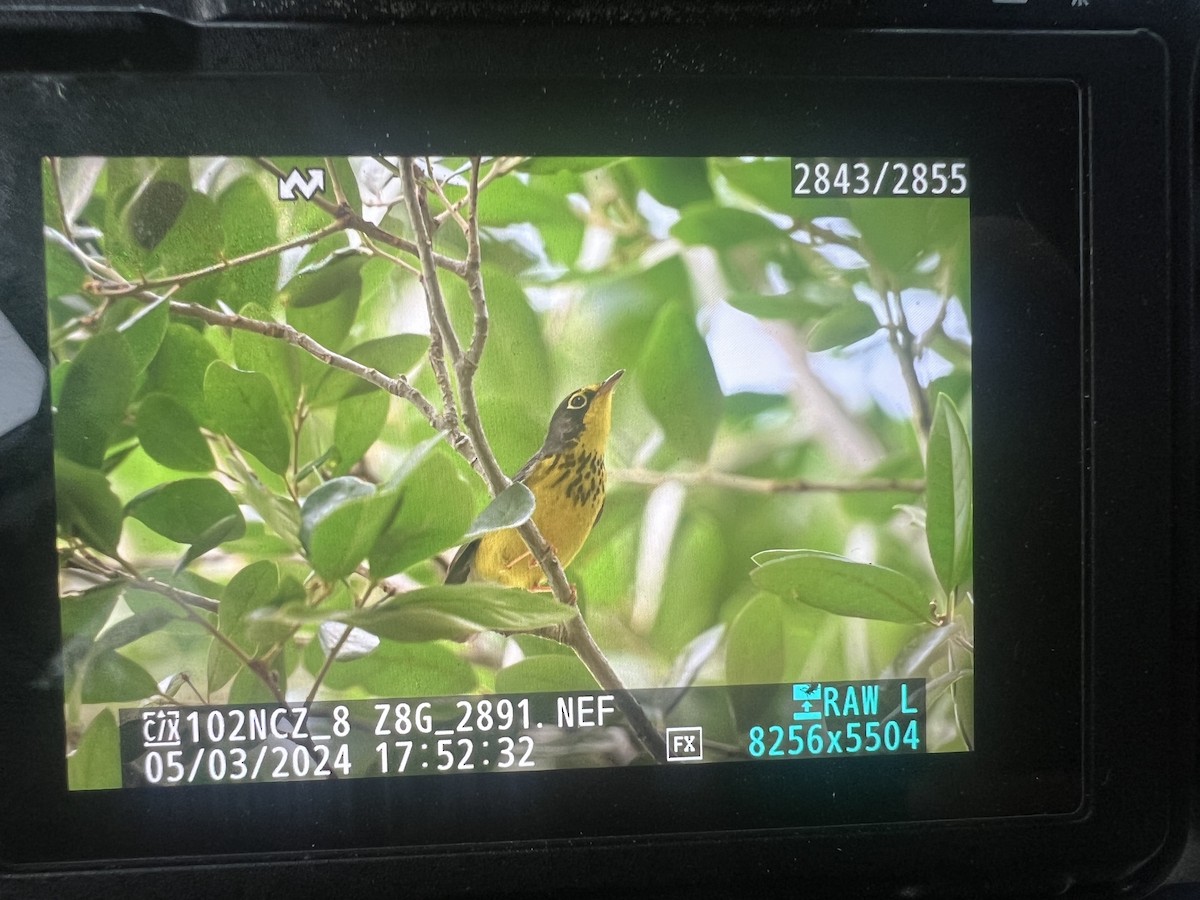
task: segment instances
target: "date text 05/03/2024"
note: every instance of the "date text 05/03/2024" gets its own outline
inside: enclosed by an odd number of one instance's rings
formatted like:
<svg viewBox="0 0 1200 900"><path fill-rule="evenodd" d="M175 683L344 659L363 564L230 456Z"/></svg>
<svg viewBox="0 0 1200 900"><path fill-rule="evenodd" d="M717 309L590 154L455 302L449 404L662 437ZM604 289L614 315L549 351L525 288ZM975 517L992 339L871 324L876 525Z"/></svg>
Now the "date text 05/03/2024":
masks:
<svg viewBox="0 0 1200 900"><path fill-rule="evenodd" d="M649 762L638 750L614 694L601 692L299 703L291 705L148 707L121 711L122 782L125 787L248 783L476 772L514 772L563 768L585 768ZM664 728L668 764L925 753L925 685L922 679L634 690L630 693Z"/></svg>

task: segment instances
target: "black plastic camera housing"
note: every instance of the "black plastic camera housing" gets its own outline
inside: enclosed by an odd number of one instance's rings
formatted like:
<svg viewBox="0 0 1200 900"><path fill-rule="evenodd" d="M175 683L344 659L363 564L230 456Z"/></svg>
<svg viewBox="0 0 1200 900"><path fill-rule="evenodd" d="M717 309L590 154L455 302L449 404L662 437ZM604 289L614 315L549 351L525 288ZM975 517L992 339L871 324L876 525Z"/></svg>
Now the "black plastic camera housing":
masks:
<svg viewBox="0 0 1200 900"><path fill-rule="evenodd" d="M975 749L969 753L703 766L654 766L491 775L69 792L65 775L55 530L52 415L48 382L0 383L0 393L34 390L30 418L0 436L0 785L0 893L41 897L249 890L266 897L338 893L731 896L809 893L831 896L1096 896L1142 894L1163 881L1185 851L1196 777L1195 330L1193 215L1194 76L1200 15L1193 6L1096 0L892 2L846 4L398 4L351 10L319 3L41 6L0 11L0 311L42 366L48 361L39 161L51 156L476 154L964 158L971 160L976 623Z"/></svg>

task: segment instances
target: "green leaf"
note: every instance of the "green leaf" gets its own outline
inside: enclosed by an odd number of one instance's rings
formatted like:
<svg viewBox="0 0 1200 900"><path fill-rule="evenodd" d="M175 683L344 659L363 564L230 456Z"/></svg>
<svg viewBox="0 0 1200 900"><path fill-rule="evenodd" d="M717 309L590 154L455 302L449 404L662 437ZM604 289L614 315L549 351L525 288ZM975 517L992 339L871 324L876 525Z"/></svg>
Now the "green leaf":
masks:
<svg viewBox="0 0 1200 900"><path fill-rule="evenodd" d="M117 324L116 331L124 336L135 364L135 369L138 374L145 370L158 351L166 332L169 322L169 300L164 297L147 305L133 301L129 307L132 311Z"/></svg>
<svg viewBox="0 0 1200 900"><path fill-rule="evenodd" d="M735 293L726 298L727 302L736 309L762 319L778 319L804 324L828 314L832 307L851 302L855 299L851 288L843 283L814 279L793 290L781 294Z"/></svg>
<svg viewBox="0 0 1200 900"><path fill-rule="evenodd" d="M567 195L579 180L573 175L565 173L559 177L544 175L525 183L513 177L502 178L493 182L480 194L479 219L482 225L500 227L523 223L534 223L543 239L548 257L567 266L573 265L581 250L585 229L584 222L570 204Z"/></svg>
<svg viewBox="0 0 1200 900"><path fill-rule="evenodd" d="M390 408L390 395L381 391L343 398L338 404L334 427L334 441L338 462L335 470L340 473L348 472L356 465L379 438L385 426Z"/></svg>
<svg viewBox="0 0 1200 900"><path fill-rule="evenodd" d="M305 499L302 509L300 539L315 570L326 580L340 579L353 572L366 557L378 538L391 523L401 502L401 495L398 491L378 490L372 485L350 475L328 481L316 489Z"/></svg>
<svg viewBox="0 0 1200 900"><path fill-rule="evenodd" d="M86 662L94 649L96 637L109 621L118 600L122 595L123 586L119 584L110 584L91 589L77 596L63 596L60 606L61 628L63 641L62 664L69 693L78 678L86 673Z"/></svg>
<svg viewBox="0 0 1200 900"><path fill-rule="evenodd" d="M235 574L222 592L218 617L219 630L249 648L254 642L246 641L241 633L244 621L253 611L272 604L280 587L280 574L277 564L268 560L261 560L245 567Z"/></svg>
<svg viewBox="0 0 1200 900"><path fill-rule="evenodd" d="M397 334L362 343L348 351L345 355L366 367L375 369L390 377L407 373L423 359L430 343L428 336L415 334ZM376 386L348 372L330 368L312 395L311 405L317 407L335 404L346 397L380 390Z"/></svg>
<svg viewBox="0 0 1200 900"><path fill-rule="evenodd" d="M720 249L733 247L750 242L780 242L787 239L787 234L764 216L745 210L712 204L687 209L671 229L670 234L685 244L710 246Z"/></svg>
<svg viewBox="0 0 1200 900"><path fill-rule="evenodd" d="M325 682L330 689L342 691L356 688L373 697L415 697L448 696L471 693L477 689L478 681L471 665L448 646L439 642L421 643L400 643L385 640L375 651L360 659L336 662L329 670Z"/></svg>
<svg viewBox="0 0 1200 900"><path fill-rule="evenodd" d="M286 471L291 457L291 436L287 420L269 379L260 373L240 371L219 360L209 365L204 378L205 401L212 419L224 433L245 450L253 454L270 470L280 474Z"/></svg>
<svg viewBox="0 0 1200 900"><path fill-rule="evenodd" d="M235 575L221 593L218 617L218 629L251 657L258 653L264 636L248 626L252 623L251 614L257 610L280 603L281 586L278 565L268 560L263 560L246 566ZM224 687L242 669L243 663L224 642L214 638L209 647L207 670L207 689L210 694ZM289 589L287 597L295 599ZM299 596L304 597L302 587Z"/></svg>
<svg viewBox="0 0 1200 900"><path fill-rule="evenodd" d="M165 394L148 395L142 402L137 413L136 432L143 449L151 458L165 466L182 471L197 472L211 471L215 465L212 454L195 420L187 409Z"/></svg>
<svg viewBox="0 0 1200 900"><path fill-rule="evenodd" d="M121 272L131 276L149 274L150 251L161 242L182 213L190 191L190 176L186 159L116 157L106 160L103 176L104 193L103 248L111 264Z"/></svg>
<svg viewBox="0 0 1200 900"><path fill-rule="evenodd" d="M722 415L723 397L708 347L696 327L691 315L677 303L664 308L656 318L637 368L638 385L647 407L663 428L668 442L684 456L695 461L702 461L708 457Z"/></svg>
<svg viewBox="0 0 1200 900"><path fill-rule="evenodd" d="M60 612L62 633L65 641L79 641L90 645L95 639L109 619L122 592L122 584L109 584L90 589L76 596L64 596L61 600Z"/></svg>
<svg viewBox="0 0 1200 900"><path fill-rule="evenodd" d="M241 483L238 495L240 502L250 506L259 516L269 531L286 541L298 550L299 511L290 496L277 494L268 487L245 466L239 468L237 474Z"/></svg>
<svg viewBox="0 0 1200 900"><path fill-rule="evenodd" d="M624 164L644 189L657 200L667 206L677 208L712 200L706 161L703 157L646 157L633 157Z"/></svg>
<svg viewBox="0 0 1200 900"><path fill-rule="evenodd" d="M78 536L93 547L109 555L115 554L120 538L124 513L121 503L111 488L104 474L96 470L82 466L56 453L55 460L55 486L58 524L64 534Z"/></svg>
<svg viewBox="0 0 1200 900"><path fill-rule="evenodd" d="M143 699L157 693L157 684L146 670L114 650L98 652L91 657L82 687L82 703L125 703Z"/></svg>
<svg viewBox="0 0 1200 900"><path fill-rule="evenodd" d="M602 275L582 283L583 292L578 303L562 324L562 330L556 337L556 350L572 362L573 371L586 372L592 377L579 380L581 384L619 368L631 368L642 353L656 316L665 307L690 296L692 289L687 268L679 255L673 255L646 269L636 266L623 267L616 275ZM561 398L546 398L547 412ZM549 417L548 413L541 423L540 441Z"/></svg>
<svg viewBox="0 0 1200 900"><path fill-rule="evenodd" d="M523 524L531 518L535 505L534 495L526 485L520 482L513 482L509 487L496 496L477 517L463 537L463 543L468 542L490 532L517 527Z"/></svg>
<svg viewBox="0 0 1200 900"><path fill-rule="evenodd" d="M246 523L239 510L236 515L225 516L203 531L195 540L181 558L174 570L175 574L180 573L193 561L222 543L239 539L245 535Z"/></svg>
<svg viewBox="0 0 1200 900"><path fill-rule="evenodd" d="M232 704L252 704L277 702L276 695L257 673L247 668L242 668L233 679L228 702ZM285 655L281 653L276 656L270 670L280 692L285 693L287 689L287 672L285 668Z"/></svg>
<svg viewBox="0 0 1200 900"><path fill-rule="evenodd" d="M109 193L104 240L111 260L124 273L137 275L183 274L218 262L224 245L224 236L216 206L209 197L192 190L188 159L177 158L118 162L110 160L108 168ZM178 293L179 298L209 304L217 292L218 278L210 276L183 285Z"/></svg>
<svg viewBox="0 0 1200 900"><path fill-rule="evenodd" d="M669 548L669 556L658 609L651 632L656 650L673 656L716 621L720 603L726 598L721 586L726 560L726 538L716 518L702 512L687 514L682 521Z"/></svg>
<svg viewBox="0 0 1200 900"><path fill-rule="evenodd" d="M899 279L908 275L919 261L931 253L945 250L959 243L969 228L969 201L959 198L920 199L916 198L875 198L869 203L855 205L852 218L873 258Z"/></svg>
<svg viewBox="0 0 1200 900"><path fill-rule="evenodd" d="M233 329L231 337L235 362L240 369L260 373L269 379L284 409L295 408L299 395L301 356L304 352L283 340L241 329ZM265 308L254 302L248 302L241 307L240 313L243 317L263 322L273 322L274 318Z"/></svg>
<svg viewBox="0 0 1200 900"><path fill-rule="evenodd" d="M206 369L217 357L216 349L195 329L182 323L171 323L168 327L159 349L148 370L148 390L167 394L190 411L197 421L207 425L208 415L204 400L204 380Z"/></svg>
<svg viewBox="0 0 1200 900"><path fill-rule="evenodd" d="M81 293L84 279L84 271L81 265L70 252L57 243L47 241L44 246L47 285L47 298L52 299Z"/></svg>
<svg viewBox="0 0 1200 900"><path fill-rule="evenodd" d="M783 157L747 160L736 158L721 158L712 160L713 167L731 188L743 196L756 202L771 210L785 213L801 220L809 220L820 217L847 217L852 207L847 199L837 197L799 198L793 195L791 159Z"/></svg>
<svg viewBox="0 0 1200 900"><path fill-rule="evenodd" d="M535 175L540 174L556 174L562 172L568 172L581 174L609 167L617 163L630 159L630 157L558 157L536 156L528 158L518 166L519 170L528 172Z"/></svg>
<svg viewBox="0 0 1200 900"><path fill-rule="evenodd" d="M527 631L561 624L577 614L576 610L557 602L551 595L479 584L443 585L417 589L367 609L332 612L308 608L301 604L289 604L275 611L261 610L253 616L257 619L298 624L317 621L337 621L362 627L385 640L412 642L439 640L461 641L481 631Z"/></svg>
<svg viewBox="0 0 1200 900"><path fill-rule="evenodd" d="M519 392L507 395L497 394L480 398L479 405L481 418L487 427L487 437L495 455L503 470L514 475L540 446L545 438L551 411L548 403L545 412L539 409L537 415L531 410L527 398Z"/></svg>
<svg viewBox="0 0 1200 900"><path fill-rule="evenodd" d="M525 659L504 668L496 673L495 691L499 694L523 694L539 692L588 691L597 689L596 679L577 657L562 655L543 655Z"/></svg>
<svg viewBox="0 0 1200 900"><path fill-rule="evenodd" d="M757 587L788 599L797 600L838 615L912 624L930 623L929 599L915 581L903 573L877 565L856 562L837 555L808 550L797 550L792 555L773 559L751 571L750 578Z"/></svg>
<svg viewBox="0 0 1200 900"><path fill-rule="evenodd" d="M65 457L88 467L99 469L104 459L110 440L125 412L133 393L136 365L125 339L115 332L100 332L86 342L74 359L65 377L54 427L56 450Z"/></svg>
<svg viewBox="0 0 1200 900"><path fill-rule="evenodd" d="M156 486L135 497L127 506L126 514L142 522L154 531L173 541L188 544L198 541L210 529L228 517L235 517L241 521L241 513L233 496L217 481L205 477L172 482Z"/></svg>
<svg viewBox="0 0 1200 900"><path fill-rule="evenodd" d="M783 604L778 596L759 595L744 606L730 625L726 646L726 682L732 684L776 684L786 679L786 654Z"/></svg>
<svg viewBox="0 0 1200 900"><path fill-rule="evenodd" d="M813 327L807 338L808 349L813 352L817 352L850 345L871 336L881 328L880 324L876 315L869 305L861 302L854 302L840 307L824 317Z"/></svg>
<svg viewBox="0 0 1200 900"><path fill-rule="evenodd" d="M92 721L83 735L76 750L67 760L69 790L81 790L117 789L122 786L119 731L113 711L105 708Z"/></svg>
<svg viewBox="0 0 1200 900"><path fill-rule="evenodd" d="M361 270L369 257L362 253L353 252L334 255L326 262L301 271L289 281L284 292L285 303L290 310L308 309L330 303L348 294L359 295L362 287Z"/></svg>
<svg viewBox="0 0 1200 900"><path fill-rule="evenodd" d="M481 275L486 288L490 323L489 334L475 382L477 392L481 399L502 396L519 397L532 409L551 409L558 400L553 393L553 360L542 333L542 320L532 308L520 284L504 270L486 265ZM464 348L472 335L473 306L462 279L445 279L443 285L453 324Z"/></svg>
<svg viewBox="0 0 1200 900"><path fill-rule="evenodd" d="M188 200L188 190L177 182L168 180L155 180L148 183L142 191L135 196L126 213L126 224L129 235L142 250L152 251L161 243L178 220Z"/></svg>
<svg viewBox="0 0 1200 900"><path fill-rule="evenodd" d="M938 394L927 450L927 518L926 531L929 551L934 569L943 588L949 592L969 579L972 566L973 515L972 486L972 455L967 431L954 404L946 394Z"/></svg>
<svg viewBox="0 0 1200 900"><path fill-rule="evenodd" d="M337 256L318 269L296 275L287 285L282 295L288 323L326 348L339 353L343 350L360 305L363 287L361 272L367 258L359 253L346 256ZM329 367L306 353L299 356L300 368L304 383L316 385L328 373Z"/></svg>
<svg viewBox="0 0 1200 900"><path fill-rule="evenodd" d="M414 564L462 541L462 535L470 522L475 500L472 487L455 467L455 462L444 455L435 455L424 462L406 482L399 511L390 527L379 538L368 554L372 578L381 578L404 571Z"/></svg>
<svg viewBox="0 0 1200 900"><path fill-rule="evenodd" d="M218 209L212 199L198 192L188 190L183 208L178 218L162 241L149 256L148 269L170 274L188 272L208 267L219 261L224 254L224 234ZM209 305L217 297L222 278L215 273L183 285L177 293L178 299Z"/></svg>
<svg viewBox="0 0 1200 900"><path fill-rule="evenodd" d="M102 652L116 650L157 631L176 621L178 617L174 610L159 607L146 610L124 618L107 628L95 642L95 649Z"/></svg>
<svg viewBox="0 0 1200 900"><path fill-rule="evenodd" d="M230 259L274 245L278 238L276 207L270 197L254 177L244 176L222 191L217 201L218 214L225 237L225 256ZM273 254L263 259L229 268L222 274L220 288L222 299L233 309L241 311L250 303L265 305L274 294L279 275L279 254Z"/></svg>
<svg viewBox="0 0 1200 900"><path fill-rule="evenodd" d="M777 210L785 209L792 196L791 165L789 158L779 158L745 160L730 158L713 159L712 163L715 170L730 186L747 198L757 201L770 209Z"/></svg>
<svg viewBox="0 0 1200 900"><path fill-rule="evenodd" d="M473 634L485 630L528 631L560 624L577 614L575 610L557 602L552 595L478 585L442 585L415 590L351 617L352 623L362 625L382 638L403 641L421 641L443 639L461 641Z"/></svg>
<svg viewBox="0 0 1200 900"><path fill-rule="evenodd" d="M226 685L236 676L243 667L238 657L221 641L214 637L210 642L205 666L206 678L206 694L211 695L222 689Z"/></svg>

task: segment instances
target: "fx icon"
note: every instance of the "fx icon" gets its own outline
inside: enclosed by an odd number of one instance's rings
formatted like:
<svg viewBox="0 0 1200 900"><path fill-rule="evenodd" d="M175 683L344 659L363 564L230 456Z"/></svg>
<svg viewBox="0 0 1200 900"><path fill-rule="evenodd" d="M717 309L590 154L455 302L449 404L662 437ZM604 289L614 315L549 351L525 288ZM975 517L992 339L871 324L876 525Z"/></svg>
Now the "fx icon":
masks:
<svg viewBox="0 0 1200 900"><path fill-rule="evenodd" d="M278 178L278 195L280 200L289 201L294 201L298 192L307 200L311 200L314 195L325 190L325 170L320 168L307 168L307 180L298 168L293 168L287 176Z"/></svg>
<svg viewBox="0 0 1200 900"><path fill-rule="evenodd" d="M689 727L666 728L667 761L684 762L702 761L703 757L703 738L702 727L697 726Z"/></svg>

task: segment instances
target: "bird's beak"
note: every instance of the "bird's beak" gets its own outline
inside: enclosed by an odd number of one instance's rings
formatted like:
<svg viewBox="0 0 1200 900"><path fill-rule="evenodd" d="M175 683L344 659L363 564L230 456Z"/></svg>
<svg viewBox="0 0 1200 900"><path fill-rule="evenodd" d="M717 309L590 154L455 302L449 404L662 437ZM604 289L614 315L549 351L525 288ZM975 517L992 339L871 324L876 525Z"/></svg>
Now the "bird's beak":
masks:
<svg viewBox="0 0 1200 900"><path fill-rule="evenodd" d="M596 391L596 397L598 398L610 393L625 372L623 368L614 373L599 385Z"/></svg>

